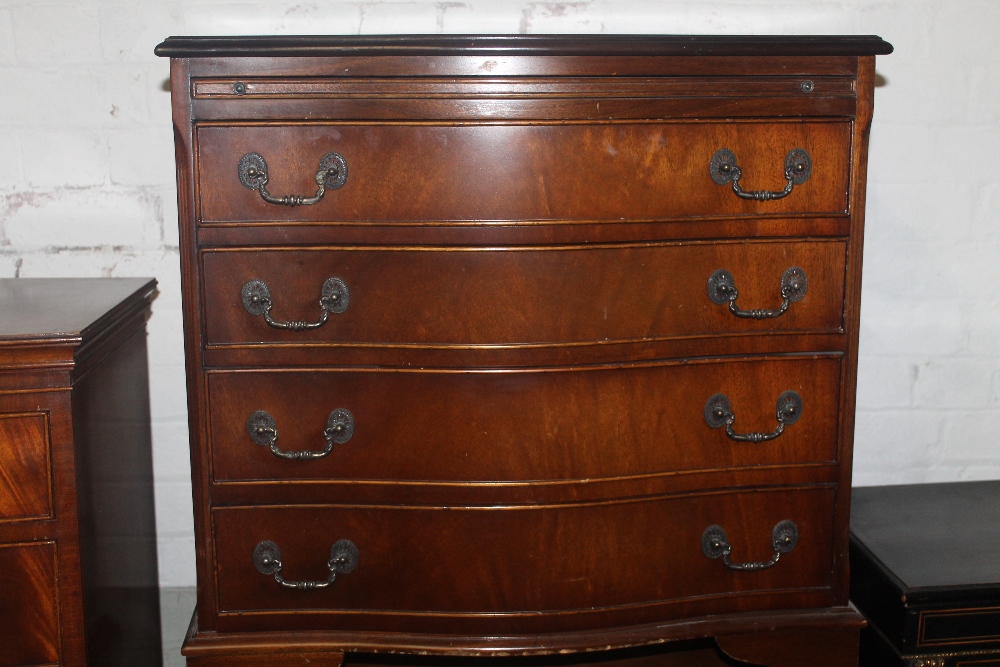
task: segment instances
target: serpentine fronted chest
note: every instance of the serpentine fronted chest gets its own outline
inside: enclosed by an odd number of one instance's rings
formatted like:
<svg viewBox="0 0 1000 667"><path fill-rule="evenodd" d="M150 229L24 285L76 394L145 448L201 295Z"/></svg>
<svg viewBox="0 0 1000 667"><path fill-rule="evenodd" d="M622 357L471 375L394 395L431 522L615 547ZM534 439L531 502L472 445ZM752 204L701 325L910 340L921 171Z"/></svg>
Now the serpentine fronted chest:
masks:
<svg viewBox="0 0 1000 667"><path fill-rule="evenodd" d="M192 666L335 664L374 652L474 655L571 653L713 637L712 651L759 664L853 665L860 617L848 606L847 549L867 140L872 114L874 57L892 50L878 37L461 36L169 38L156 51L171 58L199 593L196 617L184 650Z"/></svg>

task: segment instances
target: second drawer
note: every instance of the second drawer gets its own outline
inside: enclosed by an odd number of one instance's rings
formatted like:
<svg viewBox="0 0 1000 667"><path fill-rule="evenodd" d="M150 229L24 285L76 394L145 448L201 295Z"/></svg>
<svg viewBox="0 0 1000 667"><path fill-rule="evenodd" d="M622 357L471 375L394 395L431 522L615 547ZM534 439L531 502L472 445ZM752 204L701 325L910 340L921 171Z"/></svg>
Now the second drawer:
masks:
<svg viewBox="0 0 1000 667"><path fill-rule="evenodd" d="M765 465L794 465L835 462L841 365L839 357L816 358L788 357L734 361L665 362L619 367L478 371L337 370L218 371L209 373L210 439L215 480L367 479L391 482L515 481L612 478L675 471L710 470ZM750 434L774 435L779 428L781 434L758 443ZM729 405L717 401L709 406L710 397L724 395ZM798 408L787 392L794 392L802 401Z"/></svg>
<svg viewBox="0 0 1000 667"><path fill-rule="evenodd" d="M557 246L514 248L312 248L222 249L203 252L206 341L209 345L337 345L446 347L463 346L550 346L656 340L687 336L781 332L838 332L842 329L846 246L842 241L747 242L581 246Z"/></svg>

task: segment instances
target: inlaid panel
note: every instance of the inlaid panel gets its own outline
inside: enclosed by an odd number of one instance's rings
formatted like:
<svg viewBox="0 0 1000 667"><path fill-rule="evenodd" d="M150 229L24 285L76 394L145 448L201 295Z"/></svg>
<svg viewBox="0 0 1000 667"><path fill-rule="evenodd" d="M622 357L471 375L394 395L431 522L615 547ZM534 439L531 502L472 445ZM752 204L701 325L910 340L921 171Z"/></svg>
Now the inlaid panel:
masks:
<svg viewBox="0 0 1000 667"><path fill-rule="evenodd" d="M30 665L50 665L60 661L60 636L56 586L56 547L53 542L0 545L0 639L0 667L22 667Z"/></svg>
<svg viewBox="0 0 1000 667"><path fill-rule="evenodd" d="M45 412L31 413L0 413L0 522L8 520L51 516L50 447L48 417Z"/></svg>

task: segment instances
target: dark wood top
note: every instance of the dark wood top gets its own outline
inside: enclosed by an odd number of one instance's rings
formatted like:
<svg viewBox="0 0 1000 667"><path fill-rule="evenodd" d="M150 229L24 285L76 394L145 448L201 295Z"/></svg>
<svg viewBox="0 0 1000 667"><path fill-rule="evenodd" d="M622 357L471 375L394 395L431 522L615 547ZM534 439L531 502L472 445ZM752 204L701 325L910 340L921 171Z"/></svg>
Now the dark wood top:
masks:
<svg viewBox="0 0 1000 667"><path fill-rule="evenodd" d="M1000 481L989 481L854 488L852 505L851 532L889 571L910 589L937 587L968 587L1000 584Z"/></svg>
<svg viewBox="0 0 1000 667"><path fill-rule="evenodd" d="M150 297L156 286L156 280L148 278L27 278L23 279L0 279L0 343L18 342L34 340L69 339L85 340L91 335Z"/></svg>
<svg viewBox="0 0 1000 667"><path fill-rule="evenodd" d="M581 56L845 56L886 55L893 51L892 45L875 35L825 36L590 35L365 35L361 36L237 36L205 37L183 36L169 37L155 48L154 53L159 56L178 58L214 57L341 56L462 56L500 55Z"/></svg>

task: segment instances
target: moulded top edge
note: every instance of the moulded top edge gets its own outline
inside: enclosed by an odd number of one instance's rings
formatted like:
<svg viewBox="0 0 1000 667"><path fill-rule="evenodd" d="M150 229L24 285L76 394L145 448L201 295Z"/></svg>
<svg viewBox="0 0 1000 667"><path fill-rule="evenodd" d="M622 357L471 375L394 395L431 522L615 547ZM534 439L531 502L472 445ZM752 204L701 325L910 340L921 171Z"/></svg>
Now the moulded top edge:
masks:
<svg viewBox="0 0 1000 667"><path fill-rule="evenodd" d="M360 56L457 56L462 55L557 56L849 56L886 55L893 52L892 45L875 35L748 36L734 35L717 36L713 35L339 35L317 36L297 35L293 36L170 36L154 49L155 55L176 58L213 57Z"/></svg>
<svg viewBox="0 0 1000 667"><path fill-rule="evenodd" d="M11 346L32 341L84 342L96 336L124 313L148 305L157 284L153 278L6 278L0 280L0 345ZM5 317L6 312L16 316Z"/></svg>

